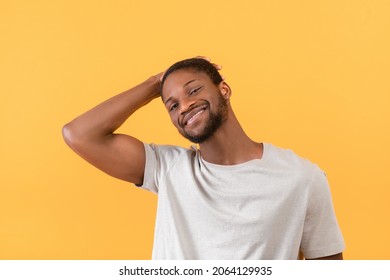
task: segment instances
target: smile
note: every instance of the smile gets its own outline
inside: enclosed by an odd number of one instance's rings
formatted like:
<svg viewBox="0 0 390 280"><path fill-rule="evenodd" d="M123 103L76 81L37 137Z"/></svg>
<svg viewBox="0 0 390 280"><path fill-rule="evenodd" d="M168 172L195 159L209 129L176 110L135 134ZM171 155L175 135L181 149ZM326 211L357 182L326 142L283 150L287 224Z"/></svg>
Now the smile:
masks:
<svg viewBox="0 0 390 280"><path fill-rule="evenodd" d="M188 120L185 124L185 125L189 125L195 121L199 116L201 114L205 111L203 108L202 110L198 112Z"/></svg>
<svg viewBox="0 0 390 280"><path fill-rule="evenodd" d="M205 110L207 108L204 106L200 106L196 108L195 108L186 114L183 119L183 126L185 126L193 124L201 115Z"/></svg>

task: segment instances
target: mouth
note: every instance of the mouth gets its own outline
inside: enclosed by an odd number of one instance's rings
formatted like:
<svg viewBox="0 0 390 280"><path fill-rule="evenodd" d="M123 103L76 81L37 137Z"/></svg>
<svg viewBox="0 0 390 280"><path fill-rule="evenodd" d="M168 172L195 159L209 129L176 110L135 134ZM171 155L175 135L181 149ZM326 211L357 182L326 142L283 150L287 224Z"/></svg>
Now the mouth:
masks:
<svg viewBox="0 0 390 280"><path fill-rule="evenodd" d="M182 121L182 127L193 124L200 116L206 109L208 107L205 105L201 106L199 106L193 109L189 112L185 114Z"/></svg>

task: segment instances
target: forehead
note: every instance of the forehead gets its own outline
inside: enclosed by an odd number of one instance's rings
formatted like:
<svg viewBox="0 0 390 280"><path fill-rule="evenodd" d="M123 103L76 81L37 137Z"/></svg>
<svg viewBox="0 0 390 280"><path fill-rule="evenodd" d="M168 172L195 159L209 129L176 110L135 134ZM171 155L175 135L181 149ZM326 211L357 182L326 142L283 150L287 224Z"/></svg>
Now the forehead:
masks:
<svg viewBox="0 0 390 280"><path fill-rule="evenodd" d="M162 94L166 95L177 90L179 90L185 88L189 83L190 82L196 80L208 82L212 81L206 73L190 69L181 69L173 72L168 76L164 82L162 90Z"/></svg>

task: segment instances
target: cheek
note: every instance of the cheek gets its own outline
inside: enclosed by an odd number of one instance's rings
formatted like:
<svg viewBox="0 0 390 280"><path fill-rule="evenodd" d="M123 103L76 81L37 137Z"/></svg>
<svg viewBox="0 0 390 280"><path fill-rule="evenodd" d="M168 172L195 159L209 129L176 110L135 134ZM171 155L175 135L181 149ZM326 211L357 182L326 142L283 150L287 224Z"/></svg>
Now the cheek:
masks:
<svg viewBox="0 0 390 280"><path fill-rule="evenodd" d="M173 113L170 113L169 115L172 123L175 127L179 127L178 123L178 119L177 114Z"/></svg>

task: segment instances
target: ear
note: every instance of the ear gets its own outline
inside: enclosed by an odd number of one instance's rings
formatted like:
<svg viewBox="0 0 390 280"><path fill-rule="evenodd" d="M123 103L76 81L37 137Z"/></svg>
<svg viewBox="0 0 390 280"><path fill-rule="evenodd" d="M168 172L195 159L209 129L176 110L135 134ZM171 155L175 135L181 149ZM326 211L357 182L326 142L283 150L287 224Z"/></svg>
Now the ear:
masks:
<svg viewBox="0 0 390 280"><path fill-rule="evenodd" d="M231 90L230 86L224 81L221 81L219 85L219 89L223 97L228 100L230 97L232 93Z"/></svg>

